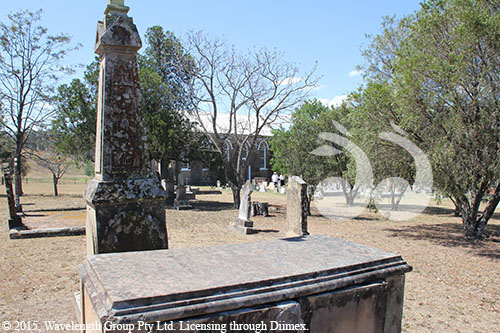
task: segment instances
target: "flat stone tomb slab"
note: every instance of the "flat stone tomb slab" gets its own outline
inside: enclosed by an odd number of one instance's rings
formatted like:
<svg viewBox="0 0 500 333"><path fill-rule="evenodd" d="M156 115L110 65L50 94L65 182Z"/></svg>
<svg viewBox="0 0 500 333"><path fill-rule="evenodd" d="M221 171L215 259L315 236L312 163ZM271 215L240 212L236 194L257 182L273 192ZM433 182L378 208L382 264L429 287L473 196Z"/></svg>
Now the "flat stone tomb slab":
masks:
<svg viewBox="0 0 500 333"><path fill-rule="evenodd" d="M116 323L150 322L182 319L276 302L337 290L352 286L373 283L392 276L401 276L412 269L400 256L327 236L306 236L252 243L226 245L206 248L190 248L137 252L103 254L88 257L79 269L83 289L89 298L92 306L101 321L110 320Z"/></svg>

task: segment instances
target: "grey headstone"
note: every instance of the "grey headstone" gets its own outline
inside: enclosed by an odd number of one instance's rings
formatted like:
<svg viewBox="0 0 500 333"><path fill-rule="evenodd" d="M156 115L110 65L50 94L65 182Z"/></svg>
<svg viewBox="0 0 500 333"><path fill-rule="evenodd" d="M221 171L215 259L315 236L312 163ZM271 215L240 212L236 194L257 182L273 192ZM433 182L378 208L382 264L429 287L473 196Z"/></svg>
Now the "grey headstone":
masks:
<svg viewBox="0 0 500 333"><path fill-rule="evenodd" d="M298 176L294 176L290 178L287 188L287 203L286 212L287 234L289 236L297 236L308 235L307 226L307 183Z"/></svg>
<svg viewBox="0 0 500 333"><path fill-rule="evenodd" d="M250 234L256 232L253 228L253 223L251 220L251 204L252 184L248 180L242 188L241 193L241 197L239 211L238 216L234 222L230 224L230 227L236 230L241 233L246 234Z"/></svg>
<svg viewBox="0 0 500 333"><path fill-rule="evenodd" d="M238 218L245 221L250 221L250 215L251 195L253 191L252 188L251 183L247 181L243 187L242 190L241 195L241 199Z"/></svg>
<svg viewBox="0 0 500 333"><path fill-rule="evenodd" d="M176 197L174 203L174 208L178 210L185 209L190 209L193 207L190 203L187 198L186 191L186 186L177 186L176 191Z"/></svg>
<svg viewBox="0 0 500 333"><path fill-rule="evenodd" d="M185 182L184 175L181 173L179 173L177 177L177 185L183 186L186 185Z"/></svg>
<svg viewBox="0 0 500 333"><path fill-rule="evenodd" d="M176 199L179 200L186 200L186 187L184 186L177 186L176 191Z"/></svg>

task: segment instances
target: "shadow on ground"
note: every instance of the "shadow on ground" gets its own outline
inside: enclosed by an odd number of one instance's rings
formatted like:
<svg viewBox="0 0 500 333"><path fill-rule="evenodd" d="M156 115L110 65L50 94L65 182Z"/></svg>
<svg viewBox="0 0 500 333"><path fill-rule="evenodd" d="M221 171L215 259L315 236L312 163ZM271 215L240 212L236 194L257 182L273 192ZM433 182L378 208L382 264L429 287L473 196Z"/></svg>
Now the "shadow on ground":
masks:
<svg viewBox="0 0 500 333"><path fill-rule="evenodd" d="M192 201L190 202L193 208L190 210L199 211L218 211L231 210L235 210L232 203L225 202L209 201L203 201L199 200L201 201Z"/></svg>
<svg viewBox="0 0 500 333"><path fill-rule="evenodd" d="M481 241L471 241L464 238L463 226L459 223L443 223L441 224L424 224L385 229L387 231L392 232L392 237L397 237L415 240L425 240L442 246L453 247L461 247L469 250L474 254L495 259L500 259L500 225L488 225L485 232L485 239Z"/></svg>
<svg viewBox="0 0 500 333"><path fill-rule="evenodd" d="M274 229L254 229L254 232L257 233L278 233L281 231Z"/></svg>
<svg viewBox="0 0 500 333"><path fill-rule="evenodd" d="M425 207L424 214L437 215L450 215L454 216L454 209L447 208L443 207L431 206Z"/></svg>

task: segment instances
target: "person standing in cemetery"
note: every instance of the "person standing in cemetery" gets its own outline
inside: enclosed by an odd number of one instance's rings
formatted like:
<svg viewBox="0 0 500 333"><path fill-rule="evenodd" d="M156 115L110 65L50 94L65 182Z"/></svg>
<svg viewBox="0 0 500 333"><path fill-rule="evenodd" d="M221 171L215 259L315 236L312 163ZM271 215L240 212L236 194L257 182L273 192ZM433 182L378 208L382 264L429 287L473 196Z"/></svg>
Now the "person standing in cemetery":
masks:
<svg viewBox="0 0 500 333"><path fill-rule="evenodd" d="M273 174L271 178L271 179L274 184L275 188L277 188L278 184L279 177L276 172L273 172Z"/></svg>
<svg viewBox="0 0 500 333"><path fill-rule="evenodd" d="M279 177L280 186L282 187L285 186L285 177L282 172Z"/></svg>

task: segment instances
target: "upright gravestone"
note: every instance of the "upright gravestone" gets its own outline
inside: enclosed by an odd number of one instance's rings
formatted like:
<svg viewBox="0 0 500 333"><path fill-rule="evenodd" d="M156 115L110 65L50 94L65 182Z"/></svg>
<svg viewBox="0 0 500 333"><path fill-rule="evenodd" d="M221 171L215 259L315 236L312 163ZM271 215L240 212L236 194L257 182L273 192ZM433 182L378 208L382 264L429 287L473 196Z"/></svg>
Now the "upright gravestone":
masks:
<svg viewBox="0 0 500 333"><path fill-rule="evenodd" d="M167 203L171 204L174 202L175 196L175 182L171 180L167 180L166 183L167 198L166 201Z"/></svg>
<svg viewBox="0 0 500 333"><path fill-rule="evenodd" d="M15 208L17 213L22 213L23 211L22 206L20 200L20 198L23 194L21 190L22 186L21 182L22 182L21 178L19 177L14 177L15 179L14 195L15 203ZM20 175L21 173L18 159L14 157L14 171L15 175Z"/></svg>
<svg viewBox="0 0 500 333"><path fill-rule="evenodd" d="M186 192L185 179L183 174L179 173L177 177L176 197L175 196L174 204L174 208L178 210L184 209L188 209L193 208L187 199Z"/></svg>
<svg viewBox="0 0 500 333"><path fill-rule="evenodd" d="M9 213L10 217L8 223L9 229L22 228L24 227L21 217L17 214L15 201L14 197L10 167L8 163L4 163L2 166L3 170L5 187L6 187L6 192L8 203Z"/></svg>
<svg viewBox="0 0 500 333"><path fill-rule="evenodd" d="M253 228L253 223L250 218L251 216L251 204L252 184L248 180L244 185L242 189L241 199L239 208L239 212L238 216L234 222L230 224L230 227L239 232L245 234L250 234L256 232Z"/></svg>
<svg viewBox="0 0 500 333"><path fill-rule="evenodd" d="M110 0L105 12L105 20L98 22L95 52L100 56L95 163L95 178L91 180L85 193L87 204L87 254L162 249L168 248L168 243L165 216L165 193L158 179L152 176L144 157L144 139L142 117L139 111L140 90L136 55L142 44L139 34L132 18L127 16L129 8L124 5L123 0Z"/></svg>
<svg viewBox="0 0 500 333"><path fill-rule="evenodd" d="M176 197L174 201L174 208L178 210L187 209L191 209L192 207L188 199L187 200L186 190L186 186L182 186L178 185L176 189Z"/></svg>
<svg viewBox="0 0 500 333"><path fill-rule="evenodd" d="M287 236L299 236L308 235L307 226L307 183L298 176L294 176L290 178L287 188L287 199L286 214L287 232Z"/></svg>

